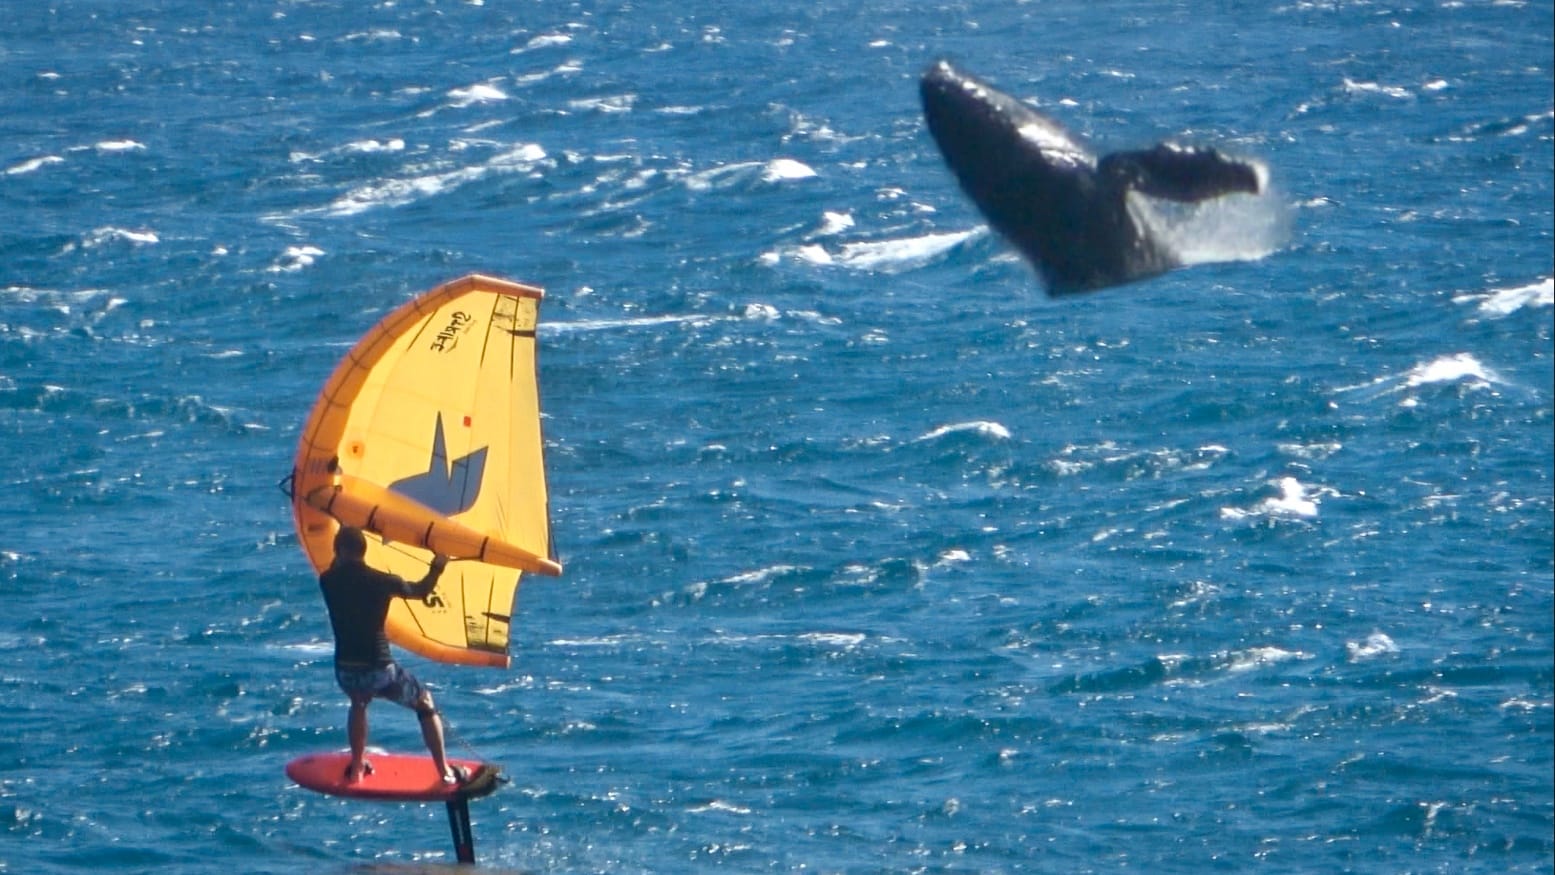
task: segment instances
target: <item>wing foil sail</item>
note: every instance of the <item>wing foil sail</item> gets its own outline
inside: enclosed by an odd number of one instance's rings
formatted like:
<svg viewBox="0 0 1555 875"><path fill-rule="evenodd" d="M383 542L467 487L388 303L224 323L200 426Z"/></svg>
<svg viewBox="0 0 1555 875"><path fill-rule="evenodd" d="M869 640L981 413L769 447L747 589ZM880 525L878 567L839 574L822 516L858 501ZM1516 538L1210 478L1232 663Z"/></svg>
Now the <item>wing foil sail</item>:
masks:
<svg viewBox="0 0 1555 875"><path fill-rule="evenodd" d="M338 485L317 487L304 498L307 504L348 525L361 528L391 542L416 546L457 559L474 559L490 564L557 577L563 572L560 564L496 537L482 534L429 508L388 489L342 473Z"/></svg>
<svg viewBox="0 0 1555 875"><path fill-rule="evenodd" d="M395 600L385 626L395 644L434 660L462 664L506 666L514 601L522 572L560 575L552 548L539 407L536 346L541 289L475 274L432 289L390 313L352 348L326 383L304 427L293 469L293 514L304 551L317 571L333 560L333 536L342 522L369 532L368 564L413 580L420 578L433 551L455 558L431 595L421 600Z"/></svg>

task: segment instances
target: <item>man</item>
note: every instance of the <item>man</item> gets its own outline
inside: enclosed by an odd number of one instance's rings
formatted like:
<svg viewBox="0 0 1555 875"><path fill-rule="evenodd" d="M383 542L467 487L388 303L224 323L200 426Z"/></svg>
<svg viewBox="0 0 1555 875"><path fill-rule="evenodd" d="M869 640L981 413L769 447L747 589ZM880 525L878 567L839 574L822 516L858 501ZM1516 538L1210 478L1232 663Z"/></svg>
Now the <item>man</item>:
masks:
<svg viewBox="0 0 1555 875"><path fill-rule="evenodd" d="M335 670L337 682L350 699L348 730L351 758L346 774L347 783L356 783L372 769L364 757L368 733L367 708L374 698L385 698L417 712L423 739L445 784L465 783L470 775L461 767L451 768L447 762L442 724L430 692L411 674L392 660L383 624L393 597L423 598L432 592L448 558L435 553L426 576L413 585L396 576L365 565L366 539L359 529L342 525L334 539L335 559L318 580L330 617L335 643Z"/></svg>

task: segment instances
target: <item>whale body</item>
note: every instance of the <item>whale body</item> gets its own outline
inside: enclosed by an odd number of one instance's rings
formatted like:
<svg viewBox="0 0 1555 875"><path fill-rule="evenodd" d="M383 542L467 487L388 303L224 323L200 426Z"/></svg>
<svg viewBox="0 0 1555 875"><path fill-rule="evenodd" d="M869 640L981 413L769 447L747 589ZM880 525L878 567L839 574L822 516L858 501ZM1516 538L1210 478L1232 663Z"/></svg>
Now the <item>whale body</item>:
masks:
<svg viewBox="0 0 1555 875"><path fill-rule="evenodd" d="M1259 194L1265 187L1265 170L1253 161L1228 156L1212 148L1164 143L1143 150L1114 152L1100 157L1056 121L946 61L938 61L923 74L919 87L927 126L954 176L994 229L1011 242L1041 274L1050 294L1059 295L1093 290L1154 276L1182 264L1174 250L1150 231L1128 202L1131 193L1180 202L1198 202L1234 193Z"/></svg>

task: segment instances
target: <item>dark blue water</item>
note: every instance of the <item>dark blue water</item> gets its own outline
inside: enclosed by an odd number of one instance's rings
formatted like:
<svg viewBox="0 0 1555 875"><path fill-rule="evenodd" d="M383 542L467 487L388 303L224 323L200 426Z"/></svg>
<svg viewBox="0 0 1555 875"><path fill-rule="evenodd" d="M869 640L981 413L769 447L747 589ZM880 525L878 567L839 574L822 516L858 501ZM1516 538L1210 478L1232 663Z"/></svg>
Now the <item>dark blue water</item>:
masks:
<svg viewBox="0 0 1555 875"><path fill-rule="evenodd" d="M442 807L347 803L294 788L281 773L288 758L344 745L345 707L330 678L328 631L281 492L301 421L334 361L374 320L421 289L475 270L546 286L542 373L556 532L566 577L524 587L510 672L406 662L436 687L459 751L503 762L513 783L472 812L483 865L520 872L1551 872L1555 848L1552 440L1552 10L1549 2L1194 4L816 2L808 4L121 2L11 3L0 38L0 592L0 872L345 872L451 861ZM915 77L942 55L1039 104L1106 149L1170 138L1219 144L1268 163L1290 236L1264 258L1207 264L1089 296L1052 301L961 195L922 127ZM415 721L387 706L374 710L374 744L415 751Z"/></svg>

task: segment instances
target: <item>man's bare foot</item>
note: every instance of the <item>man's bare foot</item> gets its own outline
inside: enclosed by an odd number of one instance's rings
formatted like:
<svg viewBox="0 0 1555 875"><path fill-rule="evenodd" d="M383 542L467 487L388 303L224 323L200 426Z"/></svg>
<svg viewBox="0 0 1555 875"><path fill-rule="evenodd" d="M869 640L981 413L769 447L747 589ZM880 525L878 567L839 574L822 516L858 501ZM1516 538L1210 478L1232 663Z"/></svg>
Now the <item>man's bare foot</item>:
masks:
<svg viewBox="0 0 1555 875"><path fill-rule="evenodd" d="M365 776L373 773L373 767L370 761L363 760L361 763L352 763L347 766L344 776L346 783L351 784L359 783Z"/></svg>
<svg viewBox="0 0 1555 875"><path fill-rule="evenodd" d="M471 773L466 767L455 765L444 771L442 779L443 783L449 785L461 785L467 783L471 777Z"/></svg>

